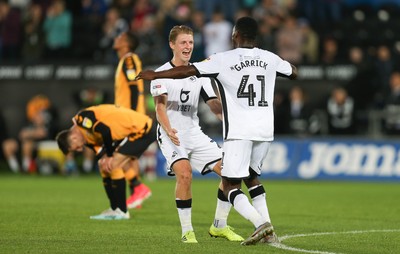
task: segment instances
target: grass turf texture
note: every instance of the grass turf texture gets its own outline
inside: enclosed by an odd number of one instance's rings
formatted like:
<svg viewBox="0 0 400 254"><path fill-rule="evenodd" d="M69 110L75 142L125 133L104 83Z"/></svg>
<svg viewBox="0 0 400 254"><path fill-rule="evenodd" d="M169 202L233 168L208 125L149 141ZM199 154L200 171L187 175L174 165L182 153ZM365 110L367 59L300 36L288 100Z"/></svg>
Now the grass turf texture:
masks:
<svg viewBox="0 0 400 254"><path fill-rule="evenodd" d="M195 179L193 185L193 204L192 221L199 244L184 244L180 242L181 232L174 199L175 181L163 179L148 183L154 194L144 204L141 210L131 210L131 219L127 221L90 221L89 216L99 213L109 206L99 176L64 177L58 176L51 177L1 174L0 179L0 253L190 253L300 253L265 245L245 246L222 239L211 238L207 233L214 217L218 181L214 179ZM287 239L282 242L287 246L308 250L319 250L315 253L400 253L400 204L399 199L400 183L380 183L273 181L263 180L268 197L268 203L273 224L279 237L286 235L319 233L324 232L342 232L358 230L372 230L393 229L398 231L390 232L365 232L358 234L342 234L307 236ZM228 223L246 239L253 231L252 224L241 217L232 208Z"/></svg>

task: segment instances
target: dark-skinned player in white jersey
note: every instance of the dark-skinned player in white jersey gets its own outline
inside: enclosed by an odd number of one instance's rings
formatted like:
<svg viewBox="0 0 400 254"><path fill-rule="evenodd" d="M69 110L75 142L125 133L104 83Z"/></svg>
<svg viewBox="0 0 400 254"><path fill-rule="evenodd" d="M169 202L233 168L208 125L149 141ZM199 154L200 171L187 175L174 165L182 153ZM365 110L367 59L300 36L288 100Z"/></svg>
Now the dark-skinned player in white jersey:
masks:
<svg viewBox="0 0 400 254"><path fill-rule="evenodd" d="M222 169L223 192L238 213L253 223L255 230L248 238L243 241L241 245L252 245L258 243L270 243L279 242L271 222L266 200L266 194L263 186L259 180L262 165L274 136L273 96L275 87L276 75L294 79L298 76L296 67L271 52L257 48L255 43L258 29L257 21L250 17L243 17L237 20L233 29L232 38L234 49L212 55L205 61L186 66L181 66L160 72L144 71L138 75L138 79L150 80L164 78L183 78L194 75L214 77L217 82L223 108L223 135L224 139ZM241 189L242 180L248 188L252 204Z"/></svg>

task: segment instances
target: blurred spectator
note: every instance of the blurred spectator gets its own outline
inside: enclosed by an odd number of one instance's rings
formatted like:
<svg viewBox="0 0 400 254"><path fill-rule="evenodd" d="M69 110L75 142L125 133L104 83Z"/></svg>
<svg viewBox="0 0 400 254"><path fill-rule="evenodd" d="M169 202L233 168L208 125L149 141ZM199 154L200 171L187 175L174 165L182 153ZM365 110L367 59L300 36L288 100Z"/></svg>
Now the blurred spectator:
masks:
<svg viewBox="0 0 400 254"><path fill-rule="evenodd" d="M104 15L105 15L106 12L108 8L106 1L107 0L81 0L82 7L81 12L82 15L87 16L85 15L92 16L100 17Z"/></svg>
<svg viewBox="0 0 400 254"><path fill-rule="evenodd" d="M320 63L326 65L332 65L341 63L340 55L339 54L338 43L336 39L330 36L328 36L323 39L322 46L322 50L320 58Z"/></svg>
<svg viewBox="0 0 400 254"><path fill-rule="evenodd" d="M390 85L390 77L393 70L394 65L391 52L387 45L382 45L378 47L376 52L375 67L377 71L377 75L376 76L377 80L378 92L380 94L381 98L383 98L387 97L391 90ZM383 104L385 103L380 103Z"/></svg>
<svg viewBox="0 0 400 254"><path fill-rule="evenodd" d="M288 128L289 126L289 134L293 134L298 136L302 136L306 135L310 133L309 126L310 128L310 122L312 114L312 110L307 100L304 92L302 88L298 86L295 86L291 88L289 95L290 104L289 121Z"/></svg>
<svg viewBox="0 0 400 254"><path fill-rule="evenodd" d="M306 64L317 64L319 59L319 37L317 33L311 28L307 20L303 19L299 19L299 26L301 30L302 36L302 50L301 48L302 56L302 62Z"/></svg>
<svg viewBox="0 0 400 254"><path fill-rule="evenodd" d="M135 0L112 0L112 4L111 5L109 5L117 9L120 16L122 18L127 21L128 21L132 18L132 14ZM107 0L109 1L111 0Z"/></svg>
<svg viewBox="0 0 400 254"><path fill-rule="evenodd" d="M396 135L400 134L400 72L395 70L390 76L390 91L389 95L385 98L384 117L383 121L384 123L384 129L387 134Z"/></svg>
<svg viewBox="0 0 400 254"><path fill-rule="evenodd" d="M275 134L279 135L280 134L288 134L289 110L289 106L286 93L282 90L277 89L274 94L273 106L274 108L274 128Z"/></svg>
<svg viewBox="0 0 400 254"><path fill-rule="evenodd" d="M269 19L270 18L266 17L264 19L260 20L259 25L259 33L257 37L257 46L262 49L267 50L268 50L275 53L276 52L275 41L276 40L275 31L273 30L273 26L269 23Z"/></svg>
<svg viewBox="0 0 400 254"><path fill-rule="evenodd" d="M81 7L79 15L74 17L73 22L73 40L71 54L75 59L88 59L97 61L102 60L102 55L98 52L98 48L93 46L98 44L102 33L101 29L104 21L104 17L108 7L105 0L81 0Z"/></svg>
<svg viewBox="0 0 400 254"><path fill-rule="evenodd" d="M103 25L103 34L100 40L99 46L102 52L103 58L106 62L111 63L117 63L119 59L113 49L113 43L115 38L122 33L128 31L129 29L128 23L120 16L118 9L114 8L110 8L106 14L106 19Z"/></svg>
<svg viewBox="0 0 400 254"><path fill-rule="evenodd" d="M342 0L300 0L302 1L297 1L298 9L301 17L305 17L318 27L328 27L340 21L342 17Z"/></svg>
<svg viewBox="0 0 400 254"><path fill-rule="evenodd" d="M218 7L213 13L211 21L205 24L204 28L205 44L205 53L207 57L215 53L225 51L231 49L232 24L225 19L224 15Z"/></svg>
<svg viewBox="0 0 400 254"><path fill-rule="evenodd" d="M282 27L277 31L276 38L276 42L277 54L284 59L294 64L300 63L302 59L302 47L303 37L302 32L300 28L297 24L297 19L293 16L287 16Z"/></svg>
<svg viewBox="0 0 400 254"><path fill-rule="evenodd" d="M71 45L72 39L72 17L70 13L65 9L65 0L55 0L48 8L45 20L43 26L46 38L46 58L51 59L56 59L60 57L67 57L69 53L68 51Z"/></svg>
<svg viewBox="0 0 400 254"><path fill-rule="evenodd" d="M27 126L22 129L19 134L19 140L11 139L6 140L3 145L4 154L9 166L13 172L19 172L21 168L17 158L18 149L18 141L21 141L22 165L23 172L35 173L37 170L37 165L35 159L35 154L37 142L42 140L53 139L57 129L57 114L55 110L52 106L50 100L44 95L39 94L33 97L27 104L26 110L28 122Z"/></svg>
<svg viewBox="0 0 400 254"><path fill-rule="evenodd" d="M20 56L21 40L21 18L20 11L10 6L7 0L1 0L0 3L0 59L11 60L18 60Z"/></svg>
<svg viewBox="0 0 400 254"><path fill-rule="evenodd" d="M195 3L195 9L200 11L204 13L206 22L209 22L217 9L221 12L224 17L230 22L234 23L234 15L237 11L239 7L239 4L240 0L228 0L230 1L222 0L197 0L193 2Z"/></svg>
<svg viewBox="0 0 400 254"><path fill-rule="evenodd" d="M327 104L328 126L329 130L329 134L334 135L346 135L355 134L356 127L355 110L353 98L350 97L345 89L341 87L337 87L332 90L331 96L328 100Z"/></svg>
<svg viewBox="0 0 400 254"><path fill-rule="evenodd" d="M194 47L191 59L191 62L198 62L203 60L206 58L205 51L205 47L204 28L205 22L204 15L201 11L196 11L192 13L191 20L192 24L191 26L193 30Z"/></svg>
<svg viewBox="0 0 400 254"><path fill-rule="evenodd" d="M108 97L106 92L99 89L95 87L88 87L79 91L72 95L77 106L81 109L96 105L103 104L107 101Z"/></svg>
<svg viewBox="0 0 400 254"><path fill-rule="evenodd" d="M151 3L149 0L137 0L134 5L133 10L133 14L130 23L130 27L131 31L135 32L146 25L144 23L147 16L155 14L156 10L156 9Z"/></svg>
<svg viewBox="0 0 400 254"><path fill-rule="evenodd" d="M278 1L272 0L260 0L258 4L253 10L253 14L251 15L257 20L261 20L267 17L273 17L279 19L283 19L287 14L285 9L281 8L281 7L278 3Z"/></svg>
<svg viewBox="0 0 400 254"><path fill-rule="evenodd" d="M167 59L172 59L172 53L169 47L169 41L165 38L169 38L170 31L174 26L179 25L184 25L191 26L190 22L191 20L191 11L190 2L185 1L171 0L165 0L161 2L159 10L157 14L157 18L164 44L164 50L167 54Z"/></svg>
<svg viewBox="0 0 400 254"><path fill-rule="evenodd" d="M372 65L371 61L366 55L364 51L359 47L352 47L349 51L349 63L353 65L356 69L356 75L350 80L346 86L348 90L349 94L355 101L355 107L359 110L367 110L371 106L373 106L376 94L376 89L374 83L374 77L376 76L376 72Z"/></svg>
<svg viewBox="0 0 400 254"><path fill-rule="evenodd" d="M141 62L146 66L151 65L155 65L160 63L160 61L167 61L167 54L164 50L164 45L163 40L157 30L156 24L156 20L154 15L147 15L143 21L143 25L139 29L135 31L140 39L140 44L137 49L136 52L140 57L143 61Z"/></svg>
<svg viewBox="0 0 400 254"><path fill-rule="evenodd" d="M42 59L43 55L44 47L44 36L42 28L43 22L43 15L41 7L37 4L30 5L24 18L24 37L22 51L22 57L25 63L33 63L37 62Z"/></svg>

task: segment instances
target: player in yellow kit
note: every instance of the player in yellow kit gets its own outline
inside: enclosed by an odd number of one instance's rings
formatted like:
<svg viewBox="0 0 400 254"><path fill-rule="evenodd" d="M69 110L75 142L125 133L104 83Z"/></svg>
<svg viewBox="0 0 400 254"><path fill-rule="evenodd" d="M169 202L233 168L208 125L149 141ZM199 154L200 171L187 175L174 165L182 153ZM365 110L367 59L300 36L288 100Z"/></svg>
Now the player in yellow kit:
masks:
<svg viewBox="0 0 400 254"><path fill-rule="evenodd" d="M92 219L109 220L114 220L129 219L130 215L127 209L126 198L126 188L125 171L128 170L130 161L138 159L151 143L155 142L156 136L156 128L151 118L144 114L139 113L133 110L110 104L102 104L97 106L93 106L82 110L75 115L73 119L73 125L70 129L62 131L57 135L56 140L61 151L66 154L72 151L82 151L85 145L92 148L96 153L100 171L107 196L110 202L110 208L97 215L89 217Z"/></svg>
<svg viewBox="0 0 400 254"><path fill-rule="evenodd" d="M119 106L131 109L144 114L146 113L145 106L144 85L142 80L136 81L134 80L137 74L142 71L142 64L140 58L134 52L138 45L138 40L135 35L130 32L125 32L114 39L114 49L117 53L120 60L115 75L115 104ZM129 184L131 195L127 200L127 204L128 208L132 208L139 207L143 201L151 196L151 190L139 180L140 174L139 164L138 160L135 159L128 162L130 165L129 170L125 171L125 176Z"/></svg>

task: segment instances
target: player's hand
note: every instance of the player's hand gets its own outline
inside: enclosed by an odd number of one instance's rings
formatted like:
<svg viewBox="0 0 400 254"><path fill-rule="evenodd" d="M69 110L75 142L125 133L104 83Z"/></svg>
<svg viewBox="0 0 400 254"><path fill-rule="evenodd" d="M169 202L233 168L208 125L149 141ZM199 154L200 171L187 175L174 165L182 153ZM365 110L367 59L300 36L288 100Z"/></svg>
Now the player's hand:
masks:
<svg viewBox="0 0 400 254"><path fill-rule="evenodd" d="M176 135L177 131L177 130L172 128L171 130L167 132L168 137L169 137L174 144L178 146L180 145L180 142L178 136Z"/></svg>
<svg viewBox="0 0 400 254"><path fill-rule="evenodd" d="M156 79L155 75L155 71L149 70L145 70L141 72L136 76L135 80L143 79L146 80L152 80Z"/></svg>
<svg viewBox="0 0 400 254"><path fill-rule="evenodd" d="M106 171L104 172L111 173L112 169L112 165L113 157L103 156L103 157L100 161L100 167Z"/></svg>

